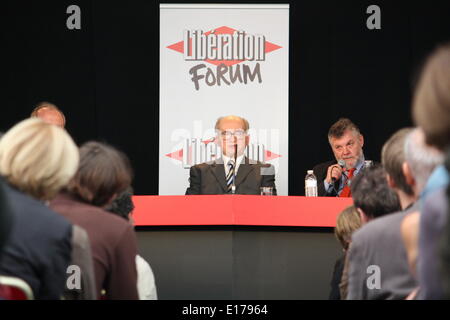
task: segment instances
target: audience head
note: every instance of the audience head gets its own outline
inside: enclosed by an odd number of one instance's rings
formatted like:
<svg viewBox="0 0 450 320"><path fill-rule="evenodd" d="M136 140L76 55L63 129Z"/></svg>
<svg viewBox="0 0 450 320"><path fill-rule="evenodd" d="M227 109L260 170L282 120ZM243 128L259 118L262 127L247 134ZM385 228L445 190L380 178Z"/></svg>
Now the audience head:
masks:
<svg viewBox="0 0 450 320"><path fill-rule="evenodd" d="M132 168L126 155L111 146L103 143L91 141L82 145L80 149L80 165L74 177L70 182L67 188L68 192L82 201L89 204L100 207L107 207L116 197L130 186L132 179Z"/></svg>
<svg viewBox="0 0 450 320"><path fill-rule="evenodd" d="M433 147L426 145L424 134L421 128L416 128L407 135L404 147L405 157L406 162L404 165L404 171L407 183L412 186L416 197L418 197L425 186L430 175L437 165L442 164L444 159L442 152Z"/></svg>
<svg viewBox="0 0 450 320"><path fill-rule="evenodd" d="M58 193L60 189L66 186L77 170L79 158L78 150L72 139L66 131L56 126L50 125L39 119L34 118L21 121L9 130L0 140L0 174L4 176L11 185L35 198L42 200L47 200L51 199Z"/></svg>
<svg viewBox="0 0 450 320"><path fill-rule="evenodd" d="M238 116L231 115L227 116L221 117L216 121L215 128L217 135L216 141L222 149L222 153L226 156L230 157L234 156L235 150L234 144L238 145L237 146L237 156L240 156L244 153L245 149L249 142L250 137L248 135L249 124L247 120L243 118Z"/></svg>
<svg viewBox="0 0 450 320"><path fill-rule="evenodd" d="M131 186L124 191L116 197L109 207L108 206L107 210L127 220L130 220L130 215L134 209L135 207L132 200L133 192L133 190Z"/></svg>
<svg viewBox="0 0 450 320"><path fill-rule="evenodd" d="M31 113L32 118L36 117L41 119L45 122L51 124L64 128L65 126L65 117L62 111L55 105L49 102L40 102Z"/></svg>
<svg viewBox="0 0 450 320"><path fill-rule="evenodd" d="M437 48L429 57L426 62L417 86L413 100L413 117L417 125L423 129L425 136L425 140L427 144L435 146L443 151L450 143L450 48L450 42Z"/></svg>
<svg viewBox="0 0 450 320"><path fill-rule="evenodd" d="M356 167L357 161L362 157L363 153L362 148L364 144L364 139L358 127L350 120L346 118L341 118L329 128L328 139L336 160L344 160L348 169Z"/></svg>
<svg viewBox="0 0 450 320"><path fill-rule="evenodd" d="M335 230L335 236L340 242L344 250L347 251L351 241L351 237L354 231L360 228L362 224L360 216L356 208L352 205L343 210L339 215L337 219Z"/></svg>
<svg viewBox="0 0 450 320"><path fill-rule="evenodd" d="M404 128L399 130L390 137L383 146L381 158L382 158L382 164L386 172L389 185L396 190L400 190L409 196L413 196L414 194L411 186L407 182L403 170L403 165L405 162L405 155L404 148L406 137L414 128Z"/></svg>
<svg viewBox="0 0 450 320"><path fill-rule="evenodd" d="M374 166L365 169L354 178L351 184L351 191L355 206L360 214L361 218L363 224L371 220L400 210L400 204L397 194L387 185L386 172L381 166Z"/></svg>

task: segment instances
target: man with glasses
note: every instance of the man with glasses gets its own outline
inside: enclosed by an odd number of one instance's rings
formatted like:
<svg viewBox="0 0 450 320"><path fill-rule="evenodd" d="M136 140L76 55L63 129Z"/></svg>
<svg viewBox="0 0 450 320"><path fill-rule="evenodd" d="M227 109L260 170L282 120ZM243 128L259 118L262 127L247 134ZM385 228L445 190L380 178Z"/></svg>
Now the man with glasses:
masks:
<svg viewBox="0 0 450 320"><path fill-rule="evenodd" d="M249 143L250 138L248 134L249 124L247 120L241 117L235 116L226 116L218 119L215 126L216 132L215 142L221 147L222 153L222 157L218 159L191 167L189 180L190 184L186 191L186 195L213 194L252 194L257 195L261 194L260 187L273 187L273 195L276 195L274 167L269 164L266 164L246 158L244 154L245 149Z"/></svg>

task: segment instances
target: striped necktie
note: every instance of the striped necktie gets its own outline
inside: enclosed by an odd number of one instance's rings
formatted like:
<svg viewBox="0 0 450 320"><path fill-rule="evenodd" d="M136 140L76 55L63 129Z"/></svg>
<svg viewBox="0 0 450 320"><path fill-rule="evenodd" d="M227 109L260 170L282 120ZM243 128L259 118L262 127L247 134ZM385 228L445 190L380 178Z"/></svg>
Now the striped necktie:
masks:
<svg viewBox="0 0 450 320"><path fill-rule="evenodd" d="M235 175L235 163L233 159L230 159L227 165L228 167L228 173L226 177L227 188L227 192L230 193L231 193L232 187L234 181Z"/></svg>

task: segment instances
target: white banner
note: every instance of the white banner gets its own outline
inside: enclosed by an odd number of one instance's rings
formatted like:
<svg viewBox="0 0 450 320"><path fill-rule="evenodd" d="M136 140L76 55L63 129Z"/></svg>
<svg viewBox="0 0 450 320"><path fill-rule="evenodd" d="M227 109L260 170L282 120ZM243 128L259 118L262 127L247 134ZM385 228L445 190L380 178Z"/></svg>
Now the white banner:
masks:
<svg viewBox="0 0 450 320"><path fill-rule="evenodd" d="M288 195L288 113L289 5L217 4L160 4L160 132L159 195L183 195L188 187L189 166L213 159L221 153L211 141L215 135L214 126L217 118L227 115L236 115L246 118L250 124L250 143L246 154L252 159L274 164L276 171L276 187L279 195Z"/></svg>

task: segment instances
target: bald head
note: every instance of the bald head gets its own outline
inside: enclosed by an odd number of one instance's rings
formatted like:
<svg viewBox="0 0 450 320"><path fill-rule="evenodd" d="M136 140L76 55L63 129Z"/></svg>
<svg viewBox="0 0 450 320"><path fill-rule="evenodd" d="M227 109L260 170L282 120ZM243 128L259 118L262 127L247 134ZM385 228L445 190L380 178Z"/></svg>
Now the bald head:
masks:
<svg viewBox="0 0 450 320"><path fill-rule="evenodd" d="M220 117L216 122L215 127L216 130L221 130L221 123L224 122L228 122L226 123L232 122L237 124L241 126L241 129L245 130L243 131L248 131L249 127L249 125L248 121L244 118L237 116L233 115L229 115L229 116Z"/></svg>
<svg viewBox="0 0 450 320"><path fill-rule="evenodd" d="M64 128L65 126L65 118L63 113L54 105L49 103L44 103L46 104L41 104L37 106L33 112L32 111L31 117L35 117L39 118L45 122L51 124Z"/></svg>
<svg viewBox="0 0 450 320"><path fill-rule="evenodd" d="M243 154L245 149L249 142L249 137L247 133L249 128L249 124L247 120L243 118L238 116L231 115L229 116L222 117L217 120L215 127L217 134L217 141L221 148L223 154L229 157L233 156L235 153L235 146L237 146L237 152L236 156L239 156Z"/></svg>

